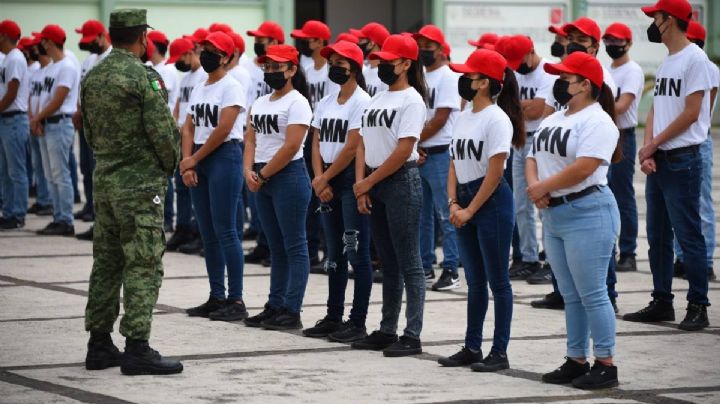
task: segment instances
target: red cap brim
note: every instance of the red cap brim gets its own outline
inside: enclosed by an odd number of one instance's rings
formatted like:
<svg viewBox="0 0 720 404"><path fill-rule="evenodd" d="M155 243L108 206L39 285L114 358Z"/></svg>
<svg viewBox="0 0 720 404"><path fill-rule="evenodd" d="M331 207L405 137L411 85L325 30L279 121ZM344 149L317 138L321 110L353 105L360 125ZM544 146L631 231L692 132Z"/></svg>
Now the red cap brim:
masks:
<svg viewBox="0 0 720 404"><path fill-rule="evenodd" d="M372 52L368 57L368 59L372 60L376 60L378 59L388 61L392 60L399 59L402 57L398 55L390 52L377 51L379 52Z"/></svg>
<svg viewBox="0 0 720 404"><path fill-rule="evenodd" d="M360 30L352 28L351 29L350 27L349 32L354 35L360 39L365 38L367 38L365 34Z"/></svg>
<svg viewBox="0 0 720 404"><path fill-rule="evenodd" d="M552 75L560 75L561 73L574 74L579 74L579 73L564 65L560 63L555 64L547 63L543 67L546 72Z"/></svg>
<svg viewBox="0 0 720 404"><path fill-rule="evenodd" d="M448 65L451 70L458 73L478 73L472 70L475 70L465 64L456 64L452 63Z"/></svg>
<svg viewBox="0 0 720 404"><path fill-rule="evenodd" d="M175 56L171 56L166 60L165 64L173 64L183 55L179 55Z"/></svg>
<svg viewBox="0 0 720 404"><path fill-rule="evenodd" d="M283 56L273 55L264 55L259 57L258 57L257 61L259 62L257 63L265 63L268 59L277 62L281 63L290 62L295 62L294 59L282 57Z"/></svg>
<svg viewBox="0 0 720 404"><path fill-rule="evenodd" d="M305 39L310 38L312 37L306 34L301 30L296 29L291 32L290 36L294 38Z"/></svg>
<svg viewBox="0 0 720 404"><path fill-rule="evenodd" d="M82 37L79 42L82 43L89 43L95 40L99 35L100 34L90 34L92 35L84 36Z"/></svg>
<svg viewBox="0 0 720 404"><path fill-rule="evenodd" d="M472 46L476 47L480 47L481 45L480 41L470 40L468 40L467 43Z"/></svg>
<svg viewBox="0 0 720 404"><path fill-rule="evenodd" d="M522 58L518 59L512 60L509 59L505 59L507 60L507 66L509 67L513 70L517 70L521 64L522 62Z"/></svg>
<svg viewBox="0 0 720 404"><path fill-rule="evenodd" d="M270 37L270 35L266 33L259 30L248 30L246 32L248 36L259 37Z"/></svg>
<svg viewBox="0 0 720 404"><path fill-rule="evenodd" d="M661 12L662 10L653 5L654 6L647 6L641 7L641 10L649 17L653 17L653 14L657 12Z"/></svg>

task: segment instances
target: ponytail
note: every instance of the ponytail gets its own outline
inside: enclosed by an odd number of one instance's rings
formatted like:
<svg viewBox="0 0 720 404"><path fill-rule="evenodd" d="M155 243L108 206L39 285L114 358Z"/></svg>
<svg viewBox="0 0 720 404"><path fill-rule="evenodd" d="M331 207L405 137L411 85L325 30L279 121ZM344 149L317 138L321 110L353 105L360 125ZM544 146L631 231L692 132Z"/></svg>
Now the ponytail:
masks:
<svg viewBox="0 0 720 404"><path fill-rule="evenodd" d="M497 100L497 104L509 117L513 127L512 145L517 148L522 148L525 144L527 136L525 126L523 113L519 93L519 87L514 72L508 67L506 67L502 87L496 79L490 79L491 96L495 96L499 90L499 95ZM498 87L501 89L492 91Z"/></svg>
<svg viewBox="0 0 720 404"><path fill-rule="evenodd" d="M602 87L600 88L593 84L592 87L592 96L600 104L602 108L611 118L614 123L616 118L615 109L615 99L610 88L607 84L603 83ZM619 140L613 153L611 162L616 163L623 159L623 153L620 141Z"/></svg>
<svg viewBox="0 0 720 404"><path fill-rule="evenodd" d="M297 70L295 74L291 80L293 88L299 92L302 95L310 102L309 90L305 75L301 66L296 64ZM292 63L288 63L288 65L292 65Z"/></svg>
<svg viewBox="0 0 720 404"><path fill-rule="evenodd" d="M427 88L422 67L421 66L418 61L411 60L411 65L407 73L407 77L409 85L413 87L421 96L424 102L427 104L428 95Z"/></svg>
<svg viewBox="0 0 720 404"><path fill-rule="evenodd" d="M358 86L363 90L367 92L367 87L363 72L362 71L362 67L353 61L348 59L348 63L350 64L350 71L354 76Z"/></svg>

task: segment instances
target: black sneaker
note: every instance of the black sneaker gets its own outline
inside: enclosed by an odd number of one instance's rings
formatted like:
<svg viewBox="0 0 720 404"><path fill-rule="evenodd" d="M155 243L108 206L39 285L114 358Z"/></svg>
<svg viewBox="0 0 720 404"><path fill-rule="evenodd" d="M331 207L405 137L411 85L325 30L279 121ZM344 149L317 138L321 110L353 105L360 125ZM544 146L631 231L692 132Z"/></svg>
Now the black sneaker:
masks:
<svg viewBox="0 0 720 404"><path fill-rule="evenodd" d="M14 217L10 217L0 223L0 230L10 230L22 228L25 226L25 220Z"/></svg>
<svg viewBox="0 0 720 404"><path fill-rule="evenodd" d="M209 313L208 318L215 321L225 321L229 322L234 321L238 321L246 319L249 315L246 309L244 302L240 300L236 301L226 301L224 305L220 308L216 310Z"/></svg>
<svg viewBox="0 0 720 404"><path fill-rule="evenodd" d="M632 272L637 271L636 259L634 255L621 255L616 265L616 272Z"/></svg>
<svg viewBox="0 0 720 404"><path fill-rule="evenodd" d="M374 331L365 338L354 342L350 345L352 349L369 350L377 350L375 351L383 350L398 341L398 336L395 334L391 334L385 333L381 331Z"/></svg>
<svg viewBox="0 0 720 404"><path fill-rule="evenodd" d="M84 241L93 241L94 235L94 226L92 226L86 231L75 235L76 239Z"/></svg>
<svg viewBox="0 0 720 404"><path fill-rule="evenodd" d="M302 329L303 325L302 325L300 313L292 313L287 309L283 309L277 314L270 318L263 320L260 325L265 329L278 331L287 330L293 330Z"/></svg>
<svg viewBox="0 0 720 404"><path fill-rule="evenodd" d="M458 367L471 365L475 363L483 361L482 351L472 352L468 347L463 347L460 351L448 357L441 357L437 360L439 364L445 367Z"/></svg>
<svg viewBox="0 0 720 404"><path fill-rule="evenodd" d="M682 278L685 276L685 271L683 262L677 259L676 259L674 263L673 270L673 277Z"/></svg>
<svg viewBox="0 0 720 404"><path fill-rule="evenodd" d="M707 312L707 307L699 304L689 303L687 307L687 314L683 321L679 324L678 328L681 330L690 331L699 331L709 326L709 322Z"/></svg>
<svg viewBox="0 0 720 404"><path fill-rule="evenodd" d="M413 355L417 355L422 353L421 341L418 339L402 335L399 340L383 350L383 355L386 357L401 357Z"/></svg>
<svg viewBox="0 0 720 404"><path fill-rule="evenodd" d="M528 277L527 276L526 282L533 285L550 284L552 283L552 272L551 267L549 263L544 263L538 270Z"/></svg>
<svg viewBox="0 0 720 404"><path fill-rule="evenodd" d="M513 273L517 272L522 265L523 263L521 259L513 259L509 267L509 273Z"/></svg>
<svg viewBox="0 0 720 404"><path fill-rule="evenodd" d="M352 322L353 321L348 320L338 329L334 332L328 335L328 338L330 341L342 343L351 343L366 338L367 336L366 328L363 326L359 326Z"/></svg>
<svg viewBox="0 0 720 404"><path fill-rule="evenodd" d="M53 206L51 205L41 205L35 213L38 216L52 216L54 212Z"/></svg>
<svg viewBox="0 0 720 404"><path fill-rule="evenodd" d="M242 241L249 241L256 240L258 236L258 232L255 230L249 228L245 230L244 231L242 235Z"/></svg>
<svg viewBox="0 0 720 404"><path fill-rule="evenodd" d="M79 220L87 213L88 213L88 211L85 206L84 208L78 211L73 214L74 219Z"/></svg>
<svg viewBox="0 0 720 404"><path fill-rule="evenodd" d="M609 388L618 386L617 367L613 365L609 366L602 363L596 360L589 372L572 380L572 385L577 388L585 390L592 390Z"/></svg>
<svg viewBox="0 0 720 404"><path fill-rule="evenodd" d="M85 362L85 366L87 370L101 370L120 365L122 355L119 350L114 344L109 333L98 333L92 332L87 347L88 349Z"/></svg>
<svg viewBox="0 0 720 404"><path fill-rule="evenodd" d="M245 263L260 264L262 260L270 257L270 253L268 248L263 246L258 245L248 254L244 255Z"/></svg>
<svg viewBox="0 0 720 404"><path fill-rule="evenodd" d="M342 321L335 321L326 317L316 322L317 323L313 327L303 330L303 335L307 337L316 338L324 338L338 330L342 325Z"/></svg>
<svg viewBox="0 0 720 404"><path fill-rule="evenodd" d="M567 384L572 383L573 380L589 372L590 370L590 366L588 362L581 364L569 358L566 358L566 362L561 366L555 370L542 376L542 381L546 383L555 384Z"/></svg>
<svg viewBox="0 0 720 404"><path fill-rule="evenodd" d="M78 204L82 203L81 196L79 194L75 194L74 197L74 201L73 199L74 204Z"/></svg>
<svg viewBox="0 0 720 404"><path fill-rule="evenodd" d="M482 361L472 364L471 367L472 370L478 372L496 372L502 370L509 369L509 361L507 355L500 353L491 351Z"/></svg>
<svg viewBox="0 0 720 404"><path fill-rule="evenodd" d="M197 255L202 251L203 247L202 239L199 237L195 237L192 241L178 246L177 251L184 254L193 255Z"/></svg>
<svg viewBox="0 0 720 404"><path fill-rule="evenodd" d="M52 210L52 205L42 205L36 202L27 209L27 213L30 214L37 214L38 211L42 210L47 207L51 208Z"/></svg>
<svg viewBox="0 0 720 404"><path fill-rule="evenodd" d="M266 304L263 311L255 316L249 317L244 320L245 325L251 327L262 327L261 323L265 320L270 318L278 314L280 310L272 307Z"/></svg>
<svg viewBox="0 0 720 404"><path fill-rule="evenodd" d="M147 341L133 340L127 339L125 351L121 359L121 372L125 375L165 375L181 373L183 370L183 365L177 361L164 358L156 351L149 346Z"/></svg>
<svg viewBox="0 0 720 404"><path fill-rule="evenodd" d="M190 230L182 227L178 227L166 244L166 250L172 252L177 251L180 246L189 243L197 238L196 234Z"/></svg>
<svg viewBox="0 0 720 404"><path fill-rule="evenodd" d="M95 214L91 212L88 212L83 215L82 215L80 219L84 222L93 222L95 219Z"/></svg>
<svg viewBox="0 0 720 404"><path fill-rule="evenodd" d="M54 222L51 223L43 229L37 232L38 235L51 236L67 236L71 237L75 235L74 226L70 224L62 222Z"/></svg>
<svg viewBox="0 0 720 404"><path fill-rule="evenodd" d="M531 306L534 308L550 309L557 310L564 310L564 302L563 298L561 294L553 291L542 298L542 299L531 301Z"/></svg>
<svg viewBox="0 0 720 404"><path fill-rule="evenodd" d="M443 271L438 281L434 284L433 284L431 289L434 291L446 291L454 289L457 289L461 287L461 282L458 273L448 270L443 270Z"/></svg>
<svg viewBox="0 0 720 404"><path fill-rule="evenodd" d="M542 268L539 262L523 262L517 270L513 272L511 271L509 275L511 280L525 280L529 277L536 272Z"/></svg>
<svg viewBox="0 0 720 404"><path fill-rule="evenodd" d="M223 299L218 299L213 297L209 297L207 301L201 305L196 307L186 309L186 313L191 317L199 317L208 318L211 313L224 307L226 301Z"/></svg>
<svg viewBox="0 0 720 404"><path fill-rule="evenodd" d="M425 274L425 278L426 286L428 286L432 285L435 281L436 277L434 271L435 270L430 269L428 273L426 270Z"/></svg>
<svg viewBox="0 0 720 404"><path fill-rule="evenodd" d="M666 302L658 299L654 299L644 308L634 313L628 313L623 316L623 320L634 322L652 322L675 321L675 314L672 302Z"/></svg>

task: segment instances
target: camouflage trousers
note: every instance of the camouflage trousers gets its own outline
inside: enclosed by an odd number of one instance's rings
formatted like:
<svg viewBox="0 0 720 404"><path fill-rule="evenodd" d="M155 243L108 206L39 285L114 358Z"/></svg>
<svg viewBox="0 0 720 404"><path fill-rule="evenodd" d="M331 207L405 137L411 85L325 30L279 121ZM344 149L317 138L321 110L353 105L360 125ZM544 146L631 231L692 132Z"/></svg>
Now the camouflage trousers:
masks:
<svg viewBox="0 0 720 404"><path fill-rule="evenodd" d="M157 195L132 196L124 199L112 198L106 199L96 194L94 203L96 218L94 229L93 251L94 261L90 279L87 305L85 315L85 331L102 332L112 332L114 323L119 314L120 290L122 285L125 314L120 323L120 333L128 339L148 340L150 335L153 309L157 301L163 275L162 257L165 250L165 237L163 229L163 199L158 195L165 195L165 190L159 190Z"/></svg>

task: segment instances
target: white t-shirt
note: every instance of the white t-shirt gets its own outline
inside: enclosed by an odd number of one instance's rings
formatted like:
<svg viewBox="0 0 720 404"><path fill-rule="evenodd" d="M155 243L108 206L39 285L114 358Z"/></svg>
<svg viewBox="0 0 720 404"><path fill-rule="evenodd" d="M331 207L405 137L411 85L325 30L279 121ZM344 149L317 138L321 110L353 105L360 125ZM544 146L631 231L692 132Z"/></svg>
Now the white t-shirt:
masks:
<svg viewBox="0 0 720 404"><path fill-rule="evenodd" d="M461 99L458 92L458 75L452 72L449 67L445 65L431 72L426 72L425 77L427 85L428 99L428 104L426 118L428 121L434 117L437 109L442 108L450 108L451 112L446 123L435 135L420 143L420 147L425 147L442 146L450 144L453 136L453 126L459 112L460 111Z"/></svg>
<svg viewBox="0 0 720 404"><path fill-rule="evenodd" d="M706 140L709 127L709 116L710 90L713 85L707 66L708 59L705 53L694 44L690 44L676 54L667 56L658 68L656 75L656 82L653 99L653 137L657 136L672 123L685 108L685 100L688 95L698 91L704 91L701 107L700 116L707 119L699 119L695 122L684 132L659 146L663 150L669 150L702 143Z"/></svg>
<svg viewBox="0 0 720 404"><path fill-rule="evenodd" d="M52 65L52 61L47 65L36 70L35 70L30 73L29 93L29 106L33 114L37 114L39 112L41 105L41 97L46 79L48 67Z"/></svg>
<svg viewBox="0 0 720 404"><path fill-rule="evenodd" d="M270 94L262 96L255 101L250 110L250 121L255 132L256 145L255 156L255 163L266 163L270 161L285 142L288 126L294 124L310 126L312 118L312 112L308 100L295 89L278 99L273 101ZM292 160L303 158L303 150L301 146Z"/></svg>
<svg viewBox="0 0 720 404"><path fill-rule="evenodd" d="M160 75L164 83L168 96L168 106L171 112L173 111L179 94L178 72L173 64L166 64L164 60L159 63L152 66Z"/></svg>
<svg viewBox="0 0 720 404"><path fill-rule="evenodd" d="M312 57L304 56L305 55L300 55L299 62L300 60L300 65L303 70L306 70L310 68L314 65L314 61Z"/></svg>
<svg viewBox="0 0 720 404"><path fill-rule="evenodd" d="M18 91L15 99L5 110L0 112L27 111L28 89L28 82L26 79L28 72L28 66L23 54L19 49L13 48L6 56L0 64L0 99L4 97L7 92L8 84L14 80L18 80Z"/></svg>
<svg viewBox="0 0 720 404"><path fill-rule="evenodd" d="M565 188L551 192L551 197L558 197L577 192L594 185L606 185L608 169L619 138L619 130L608 114L604 112L600 104L596 102L580 111L568 116L565 111L557 111L542 121L532 140L532 148L527 157L536 159L539 178L542 181L558 173L581 157L587 157L601 159L602 163L591 175L581 182L571 187Z"/></svg>
<svg viewBox="0 0 720 404"><path fill-rule="evenodd" d="M557 103L553 94L553 87L555 82L560 76L554 76L554 79L550 87L548 92L545 97L546 104L556 110L554 111L567 110L567 103L565 106L561 106ZM612 93L614 98L616 98L618 94L618 89L616 84L610 72L603 66L603 81L610 89Z"/></svg>
<svg viewBox="0 0 720 404"><path fill-rule="evenodd" d="M192 119L195 127L194 136L194 144L204 144L219 123L221 112L225 107L239 106L241 111L245 109L245 94L240 84L232 77L226 74L222 79L214 83L210 84L203 82L196 86L191 95L188 108L188 114ZM238 129L238 125L234 125L225 141L233 139L242 140L243 136L242 127Z"/></svg>
<svg viewBox="0 0 720 404"><path fill-rule="evenodd" d="M185 74L181 80L179 87L179 92L177 100L178 106L178 125L181 126L184 124L186 117L189 112L188 107L191 96L193 91L196 86L206 81L208 77L207 73L202 68L198 68L196 71L192 71Z"/></svg>
<svg viewBox="0 0 720 404"><path fill-rule="evenodd" d="M80 76L80 68L67 56L62 59L47 66L45 83L40 101L42 109L49 104L54 96L56 89L60 87L65 87L70 90L59 109L53 113L53 115L68 114L73 114L77 109L78 92Z"/></svg>
<svg viewBox="0 0 720 404"><path fill-rule="evenodd" d="M315 110L317 103L326 96L339 93L340 86L332 81L328 78L328 65L327 63L317 71L312 64L305 72L309 93L310 103L313 110Z"/></svg>
<svg viewBox="0 0 720 404"><path fill-rule="evenodd" d="M251 85L248 91L248 105L252 106L255 100L265 95L272 93L272 89L265 83L264 78L264 73L262 69L253 62L247 70L250 75L251 79Z"/></svg>
<svg viewBox="0 0 720 404"><path fill-rule="evenodd" d="M85 58L82 63L81 68L81 81L85 76L95 64L97 62L98 58L99 55L91 53L85 57Z"/></svg>
<svg viewBox="0 0 720 404"><path fill-rule="evenodd" d="M616 118L617 126L621 129L634 128L638 122L638 109L644 85L644 74L640 65L633 61L630 61L616 68L609 66L609 71L618 87L618 91L616 95L616 102L624 94L634 94L634 99L627 111Z"/></svg>
<svg viewBox="0 0 720 404"><path fill-rule="evenodd" d="M389 89L388 85L383 82L379 79L378 72L378 68L370 65L366 65L363 69L363 73L366 83L367 91L370 96L373 97L379 92L386 91Z"/></svg>
<svg viewBox="0 0 720 404"><path fill-rule="evenodd" d="M710 88L718 88L720 85L720 68L712 61L708 59L709 69L709 74L711 79L712 87ZM710 111L710 120L712 120L712 116L715 108L717 105L717 99L718 97L716 93L716 100L710 100L716 102L712 103L714 108Z"/></svg>
<svg viewBox="0 0 720 404"><path fill-rule="evenodd" d="M518 86L520 91L520 100L532 100L538 98L546 99L548 93L552 94L552 90L556 77L544 71L544 65L548 62L542 58L537 67L531 72L525 75L514 73L518 82ZM542 117L534 120L525 120L525 126L526 132L534 132L540 124Z"/></svg>
<svg viewBox="0 0 720 404"><path fill-rule="evenodd" d="M337 99L339 94L332 94L325 97L318 102L312 122L312 127L319 129L319 144L320 152L323 162L328 163L333 163L345 145L347 136L351 130L360 129L362 124L362 116L371 98L367 93L358 86L350 98L343 105L339 104Z"/></svg>
<svg viewBox="0 0 720 404"><path fill-rule="evenodd" d="M459 184L465 184L486 176L490 158L501 153L505 153L509 156L512 141L513 129L510 119L502 109L493 104L476 113L469 108L462 111L455 123L450 151Z"/></svg>
<svg viewBox="0 0 720 404"><path fill-rule="evenodd" d="M78 59L74 52L69 49L65 48L63 52L65 57L69 58L78 70L81 69L81 64Z"/></svg>
<svg viewBox="0 0 720 404"><path fill-rule="evenodd" d="M245 94L245 98L246 100L250 98L249 90L252 84L252 79L246 68L242 65L239 64L232 69L228 73L239 82L242 87ZM239 114L236 123L242 131L246 123L247 109Z"/></svg>
<svg viewBox="0 0 720 404"><path fill-rule="evenodd" d="M387 91L381 92L371 99L363 115L361 132L365 149L365 162L369 167L376 168L383 164L396 148L401 138L412 137L417 141L424 126L426 115L426 104L418 92L412 86L400 91ZM413 150L407 161L415 161L420 157L414 146Z"/></svg>

